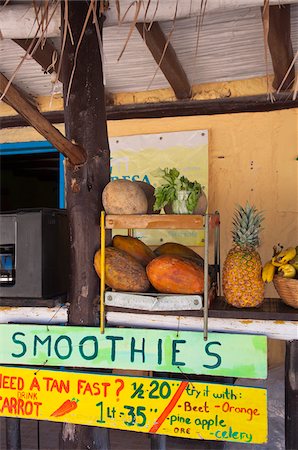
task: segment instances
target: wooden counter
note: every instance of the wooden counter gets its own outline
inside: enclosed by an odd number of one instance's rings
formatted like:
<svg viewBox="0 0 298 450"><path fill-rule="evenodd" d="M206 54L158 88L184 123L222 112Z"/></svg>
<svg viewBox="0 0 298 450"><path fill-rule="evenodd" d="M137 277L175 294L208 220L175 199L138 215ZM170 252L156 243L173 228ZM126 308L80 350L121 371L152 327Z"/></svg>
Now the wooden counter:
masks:
<svg viewBox="0 0 298 450"><path fill-rule="evenodd" d="M297 339L298 335L298 310L286 305L279 299L265 299L262 305L257 308L236 308L228 305L223 297L217 297L210 307L208 314L208 331L262 334L267 335L269 338L289 341ZM158 312L142 311L120 308L106 306L106 314L107 326L123 326L143 328L179 329L182 330L203 331L203 310L193 311L178 311Z"/></svg>

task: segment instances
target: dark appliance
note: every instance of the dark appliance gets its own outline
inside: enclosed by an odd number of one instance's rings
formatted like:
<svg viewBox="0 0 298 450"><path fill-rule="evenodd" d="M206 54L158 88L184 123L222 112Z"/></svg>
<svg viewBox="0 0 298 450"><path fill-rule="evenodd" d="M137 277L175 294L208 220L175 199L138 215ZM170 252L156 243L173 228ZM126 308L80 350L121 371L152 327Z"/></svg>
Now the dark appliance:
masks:
<svg viewBox="0 0 298 450"><path fill-rule="evenodd" d="M1 213L0 218L0 298L22 298L31 299L53 298L67 293L69 277L69 234L66 210L62 209L40 208L42 209L27 209Z"/></svg>

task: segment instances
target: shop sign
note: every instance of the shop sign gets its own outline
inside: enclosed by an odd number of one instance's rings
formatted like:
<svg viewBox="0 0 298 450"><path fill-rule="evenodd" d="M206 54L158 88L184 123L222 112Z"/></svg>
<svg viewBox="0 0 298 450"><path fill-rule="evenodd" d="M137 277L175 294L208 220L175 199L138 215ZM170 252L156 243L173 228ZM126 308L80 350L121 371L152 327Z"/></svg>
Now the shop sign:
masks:
<svg viewBox="0 0 298 450"><path fill-rule="evenodd" d="M4 367L0 367L0 416L63 422L167 435L188 438L218 440L247 443L264 443L267 439L267 402L265 389L219 384L198 383L187 380L166 379L55 371Z"/></svg>
<svg viewBox="0 0 298 450"><path fill-rule="evenodd" d="M1 324L0 329L0 364L30 365L97 368L114 369L127 369L169 372L250 378L267 378L267 340L266 336L218 333L208 333L208 340L204 340L202 332L164 330L150 329L106 328L105 333L101 334L99 329L94 327L86 327Z"/></svg>

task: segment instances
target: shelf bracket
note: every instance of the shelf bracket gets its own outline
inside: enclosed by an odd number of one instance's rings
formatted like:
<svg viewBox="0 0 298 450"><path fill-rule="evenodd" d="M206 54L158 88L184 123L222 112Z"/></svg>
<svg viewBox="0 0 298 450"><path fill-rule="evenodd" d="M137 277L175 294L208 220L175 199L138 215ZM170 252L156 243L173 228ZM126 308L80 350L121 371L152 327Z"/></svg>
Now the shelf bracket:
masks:
<svg viewBox="0 0 298 450"><path fill-rule="evenodd" d="M100 265L101 269L100 286L100 331L103 335L104 334L105 326L105 215L104 211L101 211L100 222L100 250L101 258Z"/></svg>
<svg viewBox="0 0 298 450"><path fill-rule="evenodd" d="M209 244L208 246L209 240L209 216L208 212L205 216L205 220L204 247L204 297L203 316L204 338L204 340L207 340L208 336L208 306L209 294L208 271L209 263L208 265L209 259Z"/></svg>

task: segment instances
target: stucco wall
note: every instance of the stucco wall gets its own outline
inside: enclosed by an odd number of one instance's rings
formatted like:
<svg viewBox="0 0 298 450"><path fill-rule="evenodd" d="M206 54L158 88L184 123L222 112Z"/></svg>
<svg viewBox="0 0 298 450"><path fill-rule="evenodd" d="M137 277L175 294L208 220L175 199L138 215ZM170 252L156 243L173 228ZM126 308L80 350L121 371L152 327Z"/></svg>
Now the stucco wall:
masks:
<svg viewBox="0 0 298 450"><path fill-rule="evenodd" d="M209 179L209 211L219 210L221 217L221 255L223 260L232 243L230 233L235 205L245 204L247 200L265 213L261 238L260 252L263 263L270 258L273 244L281 243L285 246L298 245L298 159L298 108L288 110L258 113L244 113L225 115L202 116L112 121L108 123L109 136L114 136L198 129L209 129L209 158L210 162ZM0 142L42 140L41 136L30 128L4 130L0 130ZM267 287L266 296L278 297L272 285ZM58 127L63 131L63 125Z"/></svg>

